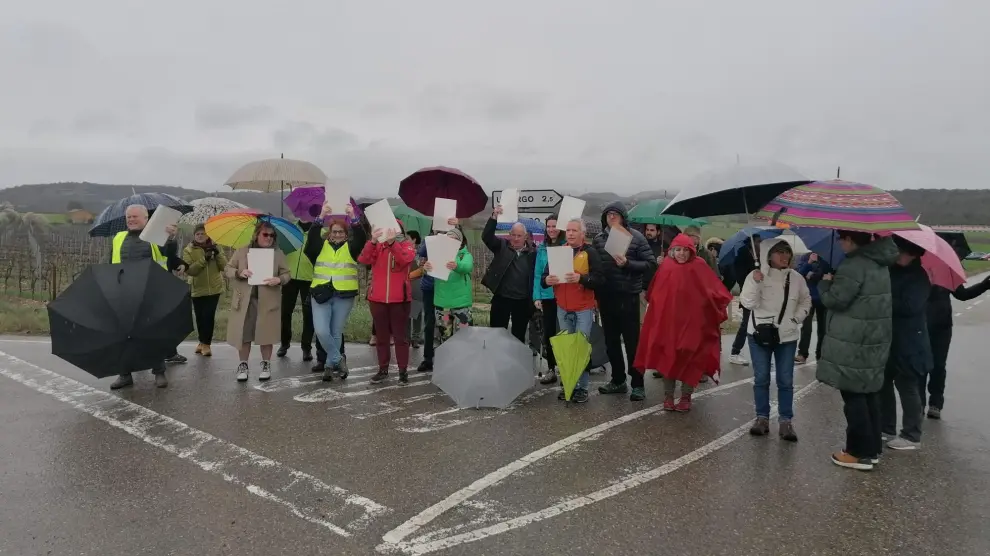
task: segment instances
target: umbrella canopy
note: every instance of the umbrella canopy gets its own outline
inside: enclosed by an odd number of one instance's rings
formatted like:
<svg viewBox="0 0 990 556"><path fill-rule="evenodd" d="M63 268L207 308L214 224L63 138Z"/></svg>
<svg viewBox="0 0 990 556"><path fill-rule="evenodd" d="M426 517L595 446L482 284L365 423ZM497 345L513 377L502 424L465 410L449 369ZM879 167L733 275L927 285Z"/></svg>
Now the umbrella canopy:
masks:
<svg viewBox="0 0 990 556"><path fill-rule="evenodd" d="M968 243L968 240L963 232L945 231L937 231L935 233L952 247L960 260L964 259L973 252Z"/></svg>
<svg viewBox="0 0 990 556"><path fill-rule="evenodd" d="M325 186L307 186L294 188L283 201L293 215L304 222L312 222L319 216L326 199L326 193ZM350 203L356 217L360 217L363 211L351 196ZM345 216L346 212L342 210L331 216Z"/></svg>
<svg viewBox="0 0 990 556"><path fill-rule="evenodd" d="M801 254L808 251L816 253L834 269L844 258L844 253L837 243L838 237L834 230L819 228L799 228L795 227L788 230L776 227L748 227L738 232L723 242L719 251L718 264L723 265L732 264L740 250L749 238L755 236L764 239L780 236L790 244L795 254ZM783 235L790 230L793 234Z"/></svg>
<svg viewBox="0 0 990 556"><path fill-rule="evenodd" d="M224 184L236 190L250 190L264 192L271 192L280 191L287 187L292 188L298 186L325 184L328 179L325 173L312 163L299 160L280 158L273 158L256 161L246 164L234 172Z"/></svg>
<svg viewBox="0 0 990 556"><path fill-rule="evenodd" d="M897 199L888 193L874 186L839 180L833 180L802 185L786 191L760 209L755 217L793 226L827 228L876 233L885 231L918 230L918 225Z"/></svg>
<svg viewBox="0 0 990 556"><path fill-rule="evenodd" d="M960 286L966 284L966 274L962 265L961 260L953 246L928 226L919 225L919 229L893 232L893 234L903 238L924 249L925 253L921 259L922 265L928 274L932 284L953 291Z"/></svg>
<svg viewBox="0 0 990 556"><path fill-rule="evenodd" d="M535 384L531 351L528 347L513 336L505 328L467 327L457 331L453 336L436 349L432 382L454 400L459 407L489 407L504 408Z"/></svg>
<svg viewBox="0 0 990 556"><path fill-rule="evenodd" d="M399 189L399 197L411 208L432 217L436 198L449 198L457 201L456 218L468 218L486 209L488 197L478 182L465 173L456 169L439 166L420 169L401 181Z"/></svg>
<svg viewBox="0 0 990 556"><path fill-rule="evenodd" d="M194 207L189 203L172 195L152 192L132 195L119 200L104 209L95 220L89 231L90 237L110 237L126 229L126 210L129 205L141 205L146 207L150 214L160 205L170 207L184 214L193 211Z"/></svg>
<svg viewBox="0 0 990 556"><path fill-rule="evenodd" d="M205 223L210 218L228 211L249 208L245 205L229 199L214 197L206 197L191 201L192 211L185 214L178 220L182 224L197 225Z"/></svg>
<svg viewBox="0 0 990 556"><path fill-rule="evenodd" d="M558 369L566 401L570 401L573 392L580 377L587 368L591 360L592 346L583 333L578 332L570 333L563 331L550 338L551 346L557 359Z"/></svg>
<svg viewBox="0 0 990 556"><path fill-rule="evenodd" d="M545 234L545 226L540 221L529 218L521 218L516 222L502 222L496 224L496 233L501 232L508 232L515 223L519 223L523 224L529 234Z"/></svg>
<svg viewBox="0 0 990 556"><path fill-rule="evenodd" d="M393 213L397 219L402 221L403 226L406 231L415 231L420 234L420 238L424 239L431 234L433 219L403 204L392 206Z"/></svg>
<svg viewBox="0 0 990 556"><path fill-rule="evenodd" d="M215 243L237 249L250 244L256 225L260 222L266 222L272 225L276 231L278 247L286 254L291 253L301 248L304 242L304 235L301 229L290 221L282 218L264 214L253 209L241 209L226 212L209 219L205 222L206 233Z"/></svg>
<svg viewBox="0 0 990 556"><path fill-rule="evenodd" d="M683 227L690 226L696 226L700 227L708 223L703 219L696 219L673 214L662 214L663 209L669 204L669 201L664 199L656 199L639 203L629 210L628 217L630 222L638 224L650 224Z"/></svg>
<svg viewBox="0 0 990 556"><path fill-rule="evenodd" d="M89 265L67 289L48 305L53 354L99 378L151 368L160 364L193 329L190 292L187 284L159 266L150 259L113 264Z"/></svg>
<svg viewBox="0 0 990 556"><path fill-rule="evenodd" d="M750 213L763 206L785 191L811 181L792 168L778 163L767 163L759 165L735 165L721 170L705 173L691 181L662 211L663 214L697 217Z"/></svg>

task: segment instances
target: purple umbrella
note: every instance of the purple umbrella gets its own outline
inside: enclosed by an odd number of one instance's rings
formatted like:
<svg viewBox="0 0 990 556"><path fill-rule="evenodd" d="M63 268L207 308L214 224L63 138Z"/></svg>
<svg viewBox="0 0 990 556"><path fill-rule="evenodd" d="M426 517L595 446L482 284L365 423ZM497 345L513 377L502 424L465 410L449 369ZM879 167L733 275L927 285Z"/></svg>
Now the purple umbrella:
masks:
<svg viewBox="0 0 990 556"><path fill-rule="evenodd" d="M472 177L457 169L438 166L419 170L401 181L399 189L399 197L411 208L427 216L432 216L436 198L445 198L457 200L456 217L461 218L468 218L484 210L488 202L488 196L479 184Z"/></svg>
<svg viewBox="0 0 990 556"><path fill-rule="evenodd" d="M295 188L285 197L284 202L294 216L305 222L312 222L319 216L325 201L325 189L323 185L316 187L299 187ZM355 218L358 218L363 212L352 197L350 203L354 212ZM331 215L334 216L346 216L343 213Z"/></svg>

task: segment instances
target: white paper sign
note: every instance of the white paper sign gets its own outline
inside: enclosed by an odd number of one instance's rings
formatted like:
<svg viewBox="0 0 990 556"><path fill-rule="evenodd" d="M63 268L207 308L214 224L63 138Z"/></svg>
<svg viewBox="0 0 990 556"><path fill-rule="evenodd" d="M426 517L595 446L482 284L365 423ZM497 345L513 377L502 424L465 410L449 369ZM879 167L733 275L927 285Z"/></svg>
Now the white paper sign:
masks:
<svg viewBox="0 0 990 556"><path fill-rule="evenodd" d="M372 230L380 229L384 232L390 229L394 230L398 232L400 228L392 210L386 199L384 199L367 207L364 212L371 226Z"/></svg>
<svg viewBox="0 0 990 556"><path fill-rule="evenodd" d="M456 200L444 198L436 198L435 203L433 219L433 230L447 232L455 227L448 224L448 219L456 217Z"/></svg>
<svg viewBox="0 0 990 556"><path fill-rule="evenodd" d="M518 208L519 192L518 188L504 189L499 200L502 207L502 214L498 215L497 222L514 222L518 221Z"/></svg>
<svg viewBox="0 0 990 556"><path fill-rule="evenodd" d="M558 213L558 222L566 224L571 218L582 218L586 203L584 200L566 195L561 203L559 212Z"/></svg>
<svg viewBox="0 0 990 556"><path fill-rule="evenodd" d="M247 280L249 285L262 285L265 280L275 276L274 262L275 258L275 250L271 248L249 248L247 255L247 260L248 268L252 273L251 277Z"/></svg>
<svg viewBox="0 0 990 556"><path fill-rule="evenodd" d="M166 227L177 224L182 213L168 206L158 206L153 213L139 236L140 239L149 243L160 246L164 245L169 238L168 234L165 230Z"/></svg>
<svg viewBox="0 0 990 556"><path fill-rule="evenodd" d="M617 227L610 229L605 246L605 250L610 254L614 256L625 256L628 249L631 243L632 237L628 232L621 228Z"/></svg>
<svg viewBox="0 0 990 556"><path fill-rule="evenodd" d="M563 283L567 274L574 272L573 260L574 256L573 248L567 245L556 247L547 247L548 263L548 276L555 276Z"/></svg>
<svg viewBox="0 0 990 556"><path fill-rule="evenodd" d="M461 246L460 242L445 235L433 235L427 237L425 241L427 253L427 259L431 264L432 269L427 273L436 279L445 281L449 278L450 270L446 268L447 263L455 260L458 252Z"/></svg>
<svg viewBox="0 0 990 556"><path fill-rule="evenodd" d="M347 206L350 204L351 193L349 185L343 183L325 187L325 203L330 206L332 215L345 215Z"/></svg>

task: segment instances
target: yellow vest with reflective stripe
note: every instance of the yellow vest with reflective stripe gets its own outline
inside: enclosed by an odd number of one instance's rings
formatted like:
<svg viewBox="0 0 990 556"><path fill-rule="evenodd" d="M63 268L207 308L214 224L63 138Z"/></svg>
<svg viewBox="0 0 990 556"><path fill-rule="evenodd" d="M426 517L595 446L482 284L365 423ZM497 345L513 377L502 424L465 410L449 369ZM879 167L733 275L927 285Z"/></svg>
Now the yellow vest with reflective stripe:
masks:
<svg viewBox="0 0 990 556"><path fill-rule="evenodd" d="M355 291L359 289L358 274L358 265L351 255L349 245L345 242L340 248L335 250L330 243L325 241L321 251L315 262L313 273L312 287L332 282L334 289L338 291Z"/></svg>
<svg viewBox="0 0 990 556"><path fill-rule="evenodd" d="M128 234L128 231L123 231L116 234L113 239L112 246L112 254L111 263L121 263L121 252L123 244ZM152 259L162 268L167 270L167 259L161 252L158 246L154 244L151 244Z"/></svg>

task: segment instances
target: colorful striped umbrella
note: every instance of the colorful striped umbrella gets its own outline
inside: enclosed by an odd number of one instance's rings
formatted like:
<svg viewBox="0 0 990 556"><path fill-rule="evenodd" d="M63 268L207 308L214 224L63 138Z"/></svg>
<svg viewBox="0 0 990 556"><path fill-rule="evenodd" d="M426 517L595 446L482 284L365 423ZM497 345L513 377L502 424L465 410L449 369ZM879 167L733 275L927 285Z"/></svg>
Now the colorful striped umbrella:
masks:
<svg viewBox="0 0 990 556"><path fill-rule="evenodd" d="M226 212L210 218L205 223L206 233L216 244L237 248L249 246L256 226L260 222L266 222L272 225L276 231L278 247L286 254L291 253L301 248L304 242L304 235L301 229L288 220L263 213L253 209L240 209Z"/></svg>
<svg viewBox="0 0 990 556"><path fill-rule="evenodd" d="M818 227L876 233L888 231L917 230L918 225L897 199L888 193L874 186L838 180L814 182L787 190L761 209L755 216L765 220L797 227Z"/></svg>

